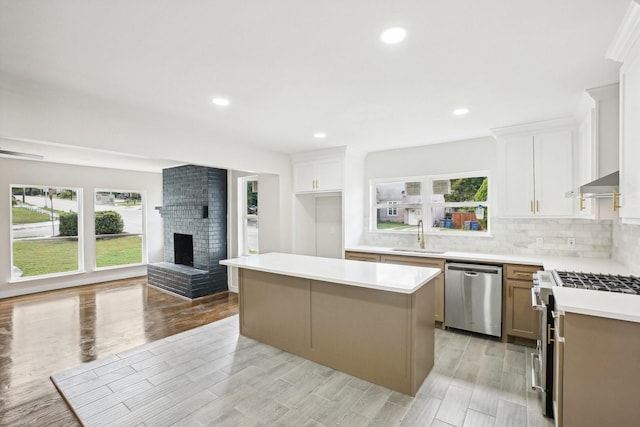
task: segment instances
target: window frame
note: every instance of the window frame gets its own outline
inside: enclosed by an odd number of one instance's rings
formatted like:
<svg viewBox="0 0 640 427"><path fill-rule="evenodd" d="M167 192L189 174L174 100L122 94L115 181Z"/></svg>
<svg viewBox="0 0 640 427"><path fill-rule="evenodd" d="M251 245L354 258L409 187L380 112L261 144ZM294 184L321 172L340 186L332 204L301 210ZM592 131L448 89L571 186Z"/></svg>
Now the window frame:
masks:
<svg viewBox="0 0 640 427"><path fill-rule="evenodd" d="M83 188L79 187L60 185L54 185L50 186L46 185L22 184L9 184L9 197L13 198L13 188L34 188L68 190L74 191L76 196L77 220L77 260L77 269L73 270L34 275L16 277L13 273L13 266L15 265L14 248L15 243L13 226L13 206L10 198L9 205L9 241L10 267L11 269L9 283L18 283L36 280L67 276L81 274L86 272L84 260L84 247L85 239L83 215ZM52 236L47 239L56 240L68 239L68 237L58 237Z"/></svg>
<svg viewBox="0 0 640 427"><path fill-rule="evenodd" d="M259 175L251 175L247 176L238 177L238 256L245 256L259 254L259 240L260 236L259 229L259 191L258 191L257 206L257 214L248 214L248 198L247 187L248 183L254 181L258 183L258 189L259 190ZM248 224L249 220L255 220L257 229L258 247L256 252L252 253L249 248L248 237Z"/></svg>
<svg viewBox="0 0 640 427"><path fill-rule="evenodd" d="M95 223L95 216L97 212L96 207L96 198L99 193L135 193L140 194L141 200L141 227L142 229L140 234L129 234L132 235L137 235L141 236L141 261L136 263L111 265L108 266L98 267L97 244L98 237L104 235L98 235L95 229L93 234L94 242L94 270L99 271L122 268L145 265L148 264L147 237L146 193L147 192L141 190L121 189L109 189L100 187L102 188L93 188L93 205L94 225Z"/></svg>
<svg viewBox="0 0 640 427"><path fill-rule="evenodd" d="M393 207L388 207L387 210L387 216L398 216L398 208L395 206ZM396 201L388 201L387 204L389 205L396 205L399 203Z"/></svg>
<svg viewBox="0 0 640 427"><path fill-rule="evenodd" d="M389 209L389 202L377 203L376 189L378 185L405 182L421 182L421 198L422 202L418 205L414 204L404 204L400 203L394 204L394 208L420 209L419 216L425 224L425 234L445 236L466 236L491 237L491 220L489 214L491 206L491 176L489 170L477 170L479 171L462 172L417 176L370 179L370 212L369 231L373 233L406 235L415 233L415 227L397 230L389 229L377 229L377 209ZM433 182L440 180L449 180L469 178L486 177L488 181L487 200L483 202L472 201L468 202L432 202L433 190ZM445 208L477 207L480 203L484 207L487 224L486 230L469 232L465 230L454 230L443 232L440 228L432 226L434 222L432 209L440 207Z"/></svg>

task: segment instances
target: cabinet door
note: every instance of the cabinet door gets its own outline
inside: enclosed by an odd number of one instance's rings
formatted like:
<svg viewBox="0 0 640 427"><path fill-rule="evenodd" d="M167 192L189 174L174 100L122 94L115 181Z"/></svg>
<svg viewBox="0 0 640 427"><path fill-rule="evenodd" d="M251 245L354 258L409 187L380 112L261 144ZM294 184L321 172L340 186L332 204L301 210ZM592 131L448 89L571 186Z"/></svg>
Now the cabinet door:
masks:
<svg viewBox="0 0 640 427"><path fill-rule="evenodd" d="M534 175L533 152L533 138L529 136L507 138L504 145L505 159L505 175L503 178L504 189L502 198L503 216L532 216L534 213Z"/></svg>
<svg viewBox="0 0 640 427"><path fill-rule="evenodd" d="M343 187L343 162L339 159L328 160L318 161L315 165L315 187L316 191L340 191Z"/></svg>
<svg viewBox="0 0 640 427"><path fill-rule="evenodd" d="M294 164L293 170L294 174L294 192L310 192L315 190L315 166L313 162L303 162Z"/></svg>
<svg viewBox="0 0 640 427"><path fill-rule="evenodd" d="M640 169L637 164L640 157L640 122L638 118L640 114L640 70L640 55L636 55L630 62L625 62L621 71L621 110L620 177L621 206L620 215L624 222L640 223Z"/></svg>
<svg viewBox="0 0 640 427"><path fill-rule="evenodd" d="M445 313L445 298L444 283L445 279L444 268L445 261L443 259L416 257L389 255L381 255L379 260L383 263L389 263L405 265L426 267L433 268L438 268L442 271L435 279L435 297L434 320L444 323Z"/></svg>
<svg viewBox="0 0 640 427"><path fill-rule="evenodd" d="M507 335L533 339L539 339L539 313L533 310L531 304L531 292L532 282L520 280L511 280L507 279L507 286L506 311L506 331Z"/></svg>
<svg viewBox="0 0 640 427"><path fill-rule="evenodd" d="M536 215L554 217L573 215L573 199L565 197L565 193L573 188L573 155L572 133L569 129L561 131L539 134L534 137L535 193L535 204L534 209Z"/></svg>

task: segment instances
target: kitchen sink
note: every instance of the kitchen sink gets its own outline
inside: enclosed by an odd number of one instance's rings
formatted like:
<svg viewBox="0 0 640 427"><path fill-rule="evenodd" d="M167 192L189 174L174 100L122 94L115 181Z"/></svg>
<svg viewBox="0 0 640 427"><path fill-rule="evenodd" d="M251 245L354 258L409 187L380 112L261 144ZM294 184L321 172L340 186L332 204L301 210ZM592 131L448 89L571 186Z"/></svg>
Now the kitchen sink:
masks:
<svg viewBox="0 0 640 427"><path fill-rule="evenodd" d="M442 251L438 251L423 249L403 248L392 248L391 250L395 252L408 252L415 253L436 254L443 254L446 252Z"/></svg>

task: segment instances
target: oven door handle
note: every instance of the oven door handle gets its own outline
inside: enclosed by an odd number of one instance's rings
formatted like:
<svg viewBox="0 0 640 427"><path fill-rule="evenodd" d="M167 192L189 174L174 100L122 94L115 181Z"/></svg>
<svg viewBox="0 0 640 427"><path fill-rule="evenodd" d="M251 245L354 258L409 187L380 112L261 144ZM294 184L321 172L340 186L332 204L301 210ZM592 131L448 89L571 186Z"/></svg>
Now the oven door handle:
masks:
<svg viewBox="0 0 640 427"><path fill-rule="evenodd" d="M531 301L532 309L538 311L543 311L546 309L546 305L544 303L540 304L536 303L538 302L538 297L537 299L538 293L536 292L537 288L533 285L531 288Z"/></svg>
<svg viewBox="0 0 640 427"><path fill-rule="evenodd" d="M536 363L540 364L540 358L538 354L538 353L533 352L535 353L531 353L531 389L534 391L540 392L544 392L545 390L543 387L537 384L536 371L535 369Z"/></svg>
<svg viewBox="0 0 640 427"><path fill-rule="evenodd" d="M552 314L554 326L554 336L555 342L562 343L566 342L565 341L565 337L561 336L560 337L560 333L559 316L560 318L561 314L555 311L552 311Z"/></svg>

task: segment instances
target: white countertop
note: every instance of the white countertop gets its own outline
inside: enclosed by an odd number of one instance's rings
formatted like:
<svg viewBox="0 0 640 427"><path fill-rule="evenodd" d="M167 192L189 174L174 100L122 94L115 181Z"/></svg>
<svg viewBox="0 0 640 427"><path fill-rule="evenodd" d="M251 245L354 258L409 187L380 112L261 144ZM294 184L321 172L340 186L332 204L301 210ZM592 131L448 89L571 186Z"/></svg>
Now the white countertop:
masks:
<svg viewBox="0 0 640 427"><path fill-rule="evenodd" d="M572 271L590 273L640 276L640 266L633 269L609 259L544 256L520 256L505 254L491 254L456 252L428 253L399 251L391 248L368 246L358 246L345 249L349 251L356 251L390 255L399 255L436 258L457 261L479 262L505 264L541 265L545 270ZM640 296L608 292L569 288L553 287L553 291L557 309L568 312L635 322L640 322Z"/></svg>
<svg viewBox="0 0 640 427"><path fill-rule="evenodd" d="M535 265L541 265L545 270L574 271L589 273L631 275L640 276L640 265L635 270L609 259L528 255L496 254L447 251L443 252L416 252L420 250L415 248L415 252L386 247L368 246L355 246L344 249L347 251L366 252L389 255L398 255L435 258L456 261L481 262L489 263Z"/></svg>
<svg viewBox="0 0 640 427"><path fill-rule="evenodd" d="M553 287L553 294L555 299L556 309L560 311L615 319L640 323L640 295L625 295L619 293L560 287Z"/></svg>
<svg viewBox="0 0 640 427"><path fill-rule="evenodd" d="M434 268L418 267L390 264L374 263L280 253L263 254L236 258L220 261L222 265L303 278L317 280L386 291L408 294L412 294L422 286L440 274L440 269Z"/></svg>

